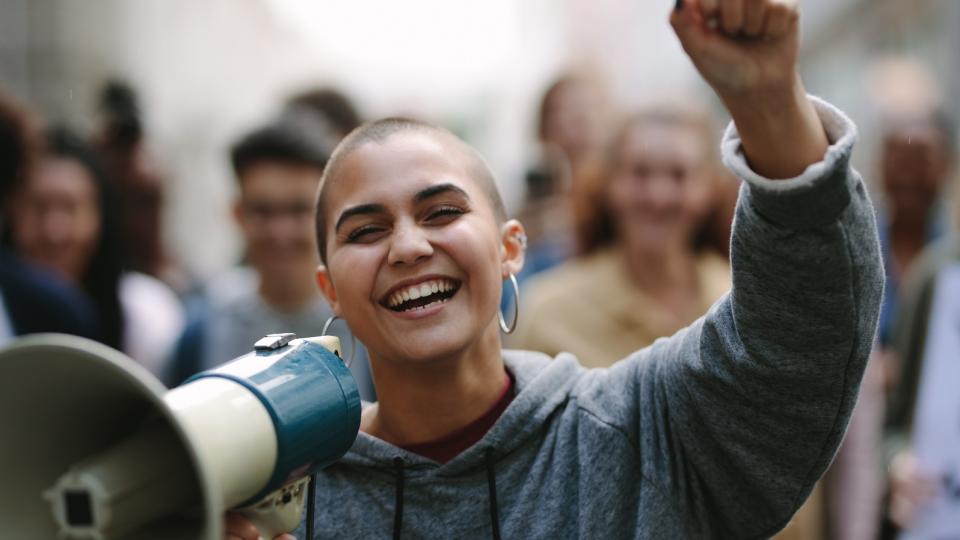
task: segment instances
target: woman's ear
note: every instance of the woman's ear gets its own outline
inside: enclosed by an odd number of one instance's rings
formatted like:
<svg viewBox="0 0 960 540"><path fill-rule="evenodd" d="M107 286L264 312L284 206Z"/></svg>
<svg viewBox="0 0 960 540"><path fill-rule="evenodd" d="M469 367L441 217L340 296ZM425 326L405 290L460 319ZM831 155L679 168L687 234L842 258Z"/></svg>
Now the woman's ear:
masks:
<svg viewBox="0 0 960 540"><path fill-rule="evenodd" d="M319 265L316 272L316 278L318 286L330 305L335 315L342 316L337 295L328 271L326 265Z"/></svg>
<svg viewBox="0 0 960 540"><path fill-rule="evenodd" d="M501 269L502 277L505 278L511 273L515 275L519 273L523 267L527 242L527 237L523 225L518 221L514 219L509 219L501 227Z"/></svg>

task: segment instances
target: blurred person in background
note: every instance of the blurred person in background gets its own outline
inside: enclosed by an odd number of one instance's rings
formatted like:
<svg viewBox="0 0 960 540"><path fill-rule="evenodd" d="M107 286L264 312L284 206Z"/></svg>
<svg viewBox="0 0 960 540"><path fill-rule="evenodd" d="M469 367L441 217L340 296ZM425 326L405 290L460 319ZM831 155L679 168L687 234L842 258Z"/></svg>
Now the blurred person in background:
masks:
<svg viewBox="0 0 960 540"><path fill-rule="evenodd" d="M913 261L903 277L899 293L900 306L892 323L889 346L897 375L888 403L884 442L884 455L888 477L888 502L884 538L895 538L898 529L906 529L908 538L937 537L960 537L960 428L960 400L956 399L960 369L956 368L960 345L960 244L954 231L942 240L913 255ZM916 137L916 147L903 148L903 140L898 143L901 166L913 169L917 185L910 190L906 178L902 179L905 202L900 207L915 209L915 242L929 237L930 222L920 223L921 210L928 207L937 208L931 215L942 215L942 198L931 201L955 171L956 131L952 120L943 115L934 115L910 124L911 137Z"/></svg>
<svg viewBox="0 0 960 540"><path fill-rule="evenodd" d="M93 148L74 133L62 127L55 127L47 131L43 156L18 193L12 212L10 240L17 251L27 260L49 268L84 292L94 305L100 330L98 340L126 353L160 378L166 371L166 362L184 323L183 309L173 292L160 281L141 273L124 271L121 232L115 195Z"/></svg>
<svg viewBox="0 0 960 540"><path fill-rule="evenodd" d="M294 333L302 337L318 335L333 313L317 286L314 276L319 263L313 229L313 201L325 165L339 137L322 118L293 109L284 113L279 119L244 136L232 148L231 159L239 191L234 207L234 218L243 236L248 266L237 266L207 283L199 300L192 303L191 319L178 343L173 379L178 382L201 370L208 369L252 351L256 340L270 333ZM354 341L343 323L331 326L331 332L340 337L345 355L354 355L353 369L364 399L373 398L365 352Z"/></svg>
<svg viewBox="0 0 960 540"><path fill-rule="evenodd" d="M169 255L164 244L163 214L165 201L165 180L154 156L147 146L139 100L133 88L123 82L113 81L106 84L101 93L99 106L102 124L95 138L95 144L120 200L120 218L125 264L129 269L159 278L180 294L188 290L191 284L187 274Z"/></svg>
<svg viewBox="0 0 960 540"><path fill-rule="evenodd" d="M338 140L343 138L362 123L361 117L352 101L347 95L332 87L320 87L315 89L305 91L295 95L287 101L287 108L310 111L317 114L330 124Z"/></svg>
<svg viewBox="0 0 960 540"><path fill-rule="evenodd" d="M715 148L715 134L709 113L694 108L668 105L639 112L624 123L607 150L604 171L577 196L577 232L583 256L530 280L521 311L523 319L511 345L555 355L564 350L578 355L591 367L605 367L662 336L669 336L694 321L730 288L730 269L722 254L701 244L717 181L719 161Z"/></svg>
<svg viewBox="0 0 960 540"><path fill-rule="evenodd" d="M916 257L926 246L944 235L949 227L948 209L942 202L943 187L953 172L956 137L952 120L938 110L923 113L893 114L886 119L882 136L879 163L881 185L883 193L882 202L878 207L878 223L887 277L878 337L880 347L885 348L890 345L900 303L900 284Z"/></svg>
<svg viewBox="0 0 960 540"><path fill-rule="evenodd" d="M604 100L597 82L583 75L567 74L554 81L545 92L540 102L537 126L539 153L536 164L525 174L526 195L523 207L517 212L517 218L525 225L528 241L526 262L518 280L522 283L526 278L563 262L576 252L572 199L578 181L592 172L597 163L605 129Z"/></svg>
<svg viewBox="0 0 960 540"><path fill-rule="evenodd" d="M41 149L42 141L36 126L36 121L26 109L0 89L0 234L5 240L0 248L0 346L14 336L44 332L66 333L94 338L98 332L93 307L85 297L49 269L34 266L24 261L9 248L9 221L14 205L13 197L21 188L30 174Z"/></svg>

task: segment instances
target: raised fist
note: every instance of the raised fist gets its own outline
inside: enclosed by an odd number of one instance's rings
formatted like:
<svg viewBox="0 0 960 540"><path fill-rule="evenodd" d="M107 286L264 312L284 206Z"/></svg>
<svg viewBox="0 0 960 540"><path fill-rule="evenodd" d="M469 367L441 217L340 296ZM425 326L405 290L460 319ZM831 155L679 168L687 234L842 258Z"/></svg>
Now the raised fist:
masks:
<svg viewBox="0 0 960 540"><path fill-rule="evenodd" d="M772 90L777 92L794 84L798 51L798 8L795 0L683 0L672 14L670 21L683 47L702 76L723 99Z"/></svg>

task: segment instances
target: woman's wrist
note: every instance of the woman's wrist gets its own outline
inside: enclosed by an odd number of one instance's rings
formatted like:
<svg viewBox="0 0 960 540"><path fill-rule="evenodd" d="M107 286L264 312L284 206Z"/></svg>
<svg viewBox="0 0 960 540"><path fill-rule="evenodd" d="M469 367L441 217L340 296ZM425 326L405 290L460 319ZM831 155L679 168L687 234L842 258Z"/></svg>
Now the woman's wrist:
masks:
<svg viewBox="0 0 960 540"><path fill-rule="evenodd" d="M756 90L725 94L719 93L735 124L748 162L753 170L762 176L773 179L791 178L799 175L810 165L822 160L829 144L821 121L801 82L800 77L796 75L782 85L772 85Z"/></svg>

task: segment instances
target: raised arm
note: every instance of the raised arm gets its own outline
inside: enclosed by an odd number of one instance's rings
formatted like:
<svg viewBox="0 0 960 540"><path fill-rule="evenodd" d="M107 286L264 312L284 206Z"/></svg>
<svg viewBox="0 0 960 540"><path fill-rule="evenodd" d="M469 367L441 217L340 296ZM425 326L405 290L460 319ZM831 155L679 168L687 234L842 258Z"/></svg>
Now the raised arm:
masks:
<svg viewBox="0 0 960 540"><path fill-rule="evenodd" d="M767 538L784 526L809 493L834 456L851 415L876 328L883 277L872 207L861 180L848 164L856 132L852 122L832 106L806 96L796 72L797 13L793 5L774 0L702 0L688 3L670 18L696 65L730 109L734 119L721 145L725 164L744 181L734 223L731 258L733 285L731 292L692 326L608 369L589 374L581 390L580 405L635 439L644 480L654 485L681 515L689 537ZM710 18L719 18L721 26L711 29Z"/></svg>

